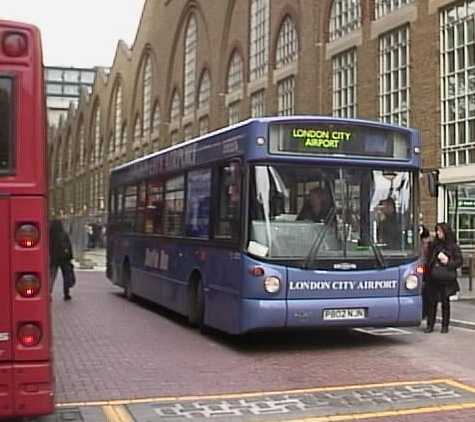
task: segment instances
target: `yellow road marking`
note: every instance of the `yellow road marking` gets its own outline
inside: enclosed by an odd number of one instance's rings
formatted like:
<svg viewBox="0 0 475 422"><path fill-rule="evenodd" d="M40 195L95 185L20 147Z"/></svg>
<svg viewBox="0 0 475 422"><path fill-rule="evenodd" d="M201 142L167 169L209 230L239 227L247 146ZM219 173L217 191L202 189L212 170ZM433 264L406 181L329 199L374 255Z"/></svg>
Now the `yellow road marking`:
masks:
<svg viewBox="0 0 475 422"><path fill-rule="evenodd" d="M124 406L115 406L107 405L102 407L102 410L106 418L106 422L133 422L134 420L130 414Z"/></svg>
<svg viewBox="0 0 475 422"><path fill-rule="evenodd" d="M293 419L286 420L285 422L338 422L350 421L397 416L403 416L419 414L436 413L455 410L463 410L475 408L475 402L470 403L453 405L448 405L429 407L386 411L369 413L361 413L330 416L310 417L307 418Z"/></svg>
<svg viewBox="0 0 475 422"><path fill-rule="evenodd" d="M322 387L303 389L264 392L234 393L211 395L177 396L136 399L129 400L125 399L82 402L69 402L59 403L55 406L59 408L66 407L103 406L113 406L133 404L141 404L167 402L187 401L198 400L221 400L239 398L253 398L273 395L300 394L321 392L330 391L342 391L352 389L360 389L379 388L395 386L424 384L443 383L447 384L475 393L475 388L466 385L450 379L436 379L432 380L410 381L389 382L385 383L345 385L345 386Z"/></svg>
<svg viewBox="0 0 475 422"><path fill-rule="evenodd" d="M465 384L463 384L455 380L447 380L446 383L453 386L475 394L475 387L470 386Z"/></svg>

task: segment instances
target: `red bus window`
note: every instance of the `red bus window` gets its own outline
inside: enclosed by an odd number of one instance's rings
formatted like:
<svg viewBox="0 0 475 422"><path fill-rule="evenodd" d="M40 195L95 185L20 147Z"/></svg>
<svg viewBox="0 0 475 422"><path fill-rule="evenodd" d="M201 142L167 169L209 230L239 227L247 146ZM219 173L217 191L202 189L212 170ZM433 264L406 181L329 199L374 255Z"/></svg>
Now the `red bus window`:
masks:
<svg viewBox="0 0 475 422"><path fill-rule="evenodd" d="M12 92L13 82L11 77L0 76L0 174L10 174L13 170L13 149L14 147L12 138Z"/></svg>

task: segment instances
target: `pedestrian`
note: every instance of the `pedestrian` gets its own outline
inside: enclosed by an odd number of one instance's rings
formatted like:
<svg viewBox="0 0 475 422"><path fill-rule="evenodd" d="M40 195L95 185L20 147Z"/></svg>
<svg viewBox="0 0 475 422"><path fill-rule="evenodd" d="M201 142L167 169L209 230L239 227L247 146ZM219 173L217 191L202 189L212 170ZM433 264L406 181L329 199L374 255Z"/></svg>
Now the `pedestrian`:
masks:
<svg viewBox="0 0 475 422"><path fill-rule="evenodd" d="M93 225L90 223L86 225L87 241L87 247L88 249L92 249L95 247L94 234Z"/></svg>
<svg viewBox="0 0 475 422"><path fill-rule="evenodd" d="M462 266L462 255L454 234L449 224L445 223L438 223L435 227L435 238L430 247L428 264L429 272L427 287L428 306L427 311L427 326L424 332L429 333L433 332L437 310L437 304L441 301L442 311L442 324L441 333L448 333L450 320L450 296L460 290L457 279L457 269Z"/></svg>
<svg viewBox="0 0 475 422"><path fill-rule="evenodd" d="M52 292L56 276L59 268L61 269L63 280L63 292L65 301L71 300L70 289L75 285L75 279L74 268L72 263L73 255L72 247L70 239L68 235L65 231L61 220L51 220L49 238L50 264L50 293Z"/></svg>
<svg viewBox="0 0 475 422"><path fill-rule="evenodd" d="M430 250L432 239L429 231L424 225L420 225L420 255L421 261L424 271L423 270L422 291L422 319L427 318L428 300L428 294L429 272L428 264L429 258Z"/></svg>

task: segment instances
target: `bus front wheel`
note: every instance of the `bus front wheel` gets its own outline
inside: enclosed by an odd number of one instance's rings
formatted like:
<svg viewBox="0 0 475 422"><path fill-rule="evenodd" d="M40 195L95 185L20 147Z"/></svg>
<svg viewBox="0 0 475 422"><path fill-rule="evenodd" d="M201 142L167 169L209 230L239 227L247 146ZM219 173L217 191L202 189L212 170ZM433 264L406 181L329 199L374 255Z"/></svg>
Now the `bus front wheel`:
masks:
<svg viewBox="0 0 475 422"><path fill-rule="evenodd" d="M203 327L205 305L204 300L204 295L202 279L200 278L196 278L191 280L190 284L189 305L189 316L188 314L189 323L193 326Z"/></svg>

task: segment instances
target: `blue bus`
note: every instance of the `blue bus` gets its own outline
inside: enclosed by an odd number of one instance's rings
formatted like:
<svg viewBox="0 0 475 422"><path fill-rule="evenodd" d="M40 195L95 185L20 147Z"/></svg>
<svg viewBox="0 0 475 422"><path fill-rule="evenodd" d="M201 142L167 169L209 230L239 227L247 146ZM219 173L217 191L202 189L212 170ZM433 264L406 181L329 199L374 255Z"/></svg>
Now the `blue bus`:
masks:
<svg viewBox="0 0 475 422"><path fill-rule="evenodd" d="M193 325L211 327L232 334L263 330L325 327L418 326L421 319L421 273L417 224L419 213L420 136L417 130L370 121L316 116L287 116L251 119L166 149L115 168L111 171L107 251L107 276L115 284L122 287L127 298L142 297L186 316Z"/></svg>

